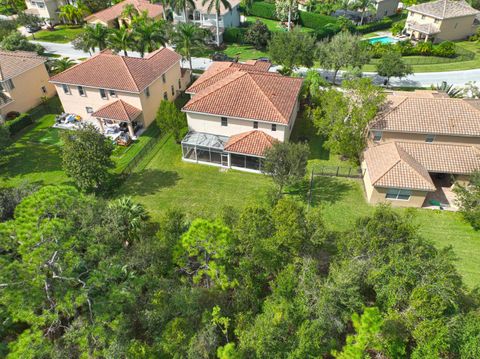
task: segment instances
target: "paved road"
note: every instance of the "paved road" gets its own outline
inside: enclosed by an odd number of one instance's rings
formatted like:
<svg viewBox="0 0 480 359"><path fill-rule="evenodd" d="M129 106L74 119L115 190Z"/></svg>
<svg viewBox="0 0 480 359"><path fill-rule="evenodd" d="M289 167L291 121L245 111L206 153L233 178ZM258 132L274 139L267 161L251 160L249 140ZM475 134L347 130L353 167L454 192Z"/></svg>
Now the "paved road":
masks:
<svg viewBox="0 0 480 359"><path fill-rule="evenodd" d="M476 81L480 84L480 69L473 69L475 70L423 73L417 73L401 79L396 78L392 78L390 82L392 86L413 87L428 87L433 84L438 84L445 80L448 84L463 85L469 81ZM32 41L40 44L46 48L47 52L56 53L76 60L89 57L89 53L74 49L70 43L64 44L42 42L36 41ZM211 60L207 58L192 58L193 69L204 70L210 65ZM374 73L367 72L363 74L373 78L375 82L379 84L383 83L383 78ZM332 74L327 71L319 69L322 74L327 77L332 78ZM304 73L307 69L304 68L297 70ZM184 62L183 66L188 67L188 63ZM132 56L139 56L135 53L131 53ZM340 73L339 78L342 78Z"/></svg>

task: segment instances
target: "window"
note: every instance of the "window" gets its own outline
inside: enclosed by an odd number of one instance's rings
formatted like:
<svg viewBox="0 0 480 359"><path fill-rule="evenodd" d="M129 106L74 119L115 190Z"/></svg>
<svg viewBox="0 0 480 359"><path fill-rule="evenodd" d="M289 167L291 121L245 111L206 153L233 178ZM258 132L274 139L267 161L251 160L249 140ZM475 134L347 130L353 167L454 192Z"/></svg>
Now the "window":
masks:
<svg viewBox="0 0 480 359"><path fill-rule="evenodd" d="M90 114L93 113L93 108L92 107L88 107L87 105L86 110L86 112Z"/></svg>
<svg viewBox="0 0 480 359"><path fill-rule="evenodd" d="M168 96L167 92L164 92L163 97L163 99L167 101L168 100Z"/></svg>
<svg viewBox="0 0 480 359"><path fill-rule="evenodd" d="M430 143L432 143L435 139L435 135L433 134L427 134L425 140L425 142Z"/></svg>
<svg viewBox="0 0 480 359"><path fill-rule="evenodd" d="M13 79L8 79L7 82L9 89L11 90L15 88L14 84L12 80Z"/></svg>
<svg viewBox="0 0 480 359"><path fill-rule="evenodd" d="M380 131L374 131L373 134L373 141L377 142L381 140L382 138L382 132Z"/></svg>
<svg viewBox="0 0 480 359"><path fill-rule="evenodd" d="M221 117L221 126L228 126L228 119L225 117Z"/></svg>
<svg viewBox="0 0 480 359"><path fill-rule="evenodd" d="M149 97L150 95L149 87L148 87L146 88L145 88L144 92L146 97Z"/></svg>
<svg viewBox="0 0 480 359"><path fill-rule="evenodd" d="M115 90L109 90L109 94L111 97L115 97L116 99L117 95Z"/></svg>
<svg viewBox="0 0 480 359"><path fill-rule="evenodd" d="M425 19L425 15L423 15L422 14L421 19Z"/></svg>
<svg viewBox="0 0 480 359"><path fill-rule="evenodd" d="M434 23L438 23L439 21L439 19L434 19Z"/></svg>
<svg viewBox="0 0 480 359"><path fill-rule="evenodd" d="M171 87L171 93L173 97L175 94L175 90L173 84Z"/></svg>
<svg viewBox="0 0 480 359"><path fill-rule="evenodd" d="M181 83L181 81L179 78L178 83L178 87L180 91L182 87Z"/></svg>
<svg viewBox="0 0 480 359"><path fill-rule="evenodd" d="M258 129L258 122L256 121L253 122L253 127L254 129Z"/></svg>
<svg viewBox="0 0 480 359"><path fill-rule="evenodd" d="M85 91L83 87L82 86L78 86L78 91L80 96L85 96Z"/></svg>
<svg viewBox="0 0 480 359"><path fill-rule="evenodd" d="M277 129L276 124L272 124L271 130L274 131L278 130Z"/></svg>
<svg viewBox="0 0 480 359"><path fill-rule="evenodd" d="M42 86L41 89L43 94L46 94L47 92L47 90L45 86Z"/></svg>
<svg viewBox="0 0 480 359"><path fill-rule="evenodd" d="M455 30L457 28L458 24L459 23L455 23L454 28Z"/></svg>
<svg viewBox="0 0 480 359"><path fill-rule="evenodd" d="M100 94L102 99L107 99L107 95L105 89L100 89Z"/></svg>
<svg viewBox="0 0 480 359"><path fill-rule="evenodd" d="M164 74L162 74L162 82L165 83L166 83L166 75Z"/></svg>
<svg viewBox="0 0 480 359"><path fill-rule="evenodd" d="M391 188L387 190L386 198L388 199L397 200L403 200L408 201L411 195L411 191L409 190L399 189Z"/></svg>
<svg viewBox="0 0 480 359"><path fill-rule="evenodd" d="M64 84L62 84L62 87L65 94L70 94L70 90L68 85Z"/></svg>

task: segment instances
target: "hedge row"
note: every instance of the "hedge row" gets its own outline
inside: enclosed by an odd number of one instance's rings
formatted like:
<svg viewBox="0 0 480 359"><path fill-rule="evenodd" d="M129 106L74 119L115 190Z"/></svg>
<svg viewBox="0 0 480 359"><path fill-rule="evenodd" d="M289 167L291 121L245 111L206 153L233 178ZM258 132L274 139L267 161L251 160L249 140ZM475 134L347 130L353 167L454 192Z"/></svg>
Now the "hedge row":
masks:
<svg viewBox="0 0 480 359"><path fill-rule="evenodd" d="M232 27L228 28L225 28L223 36L223 40L228 43L242 43L244 37L247 30L247 28L239 28Z"/></svg>
<svg viewBox="0 0 480 359"><path fill-rule="evenodd" d="M310 12L300 11L299 16L301 25L305 27L317 30L322 30L325 25L332 24L336 24L337 22L336 18L330 16L322 15Z"/></svg>
<svg viewBox="0 0 480 359"><path fill-rule="evenodd" d="M392 25L394 21L390 18L386 17L381 20L363 25L357 26L356 29L357 32L363 34L376 31L385 29L389 29Z"/></svg>
<svg viewBox="0 0 480 359"><path fill-rule="evenodd" d="M277 20L275 13L275 5L270 3L262 2L254 2L251 7L250 12L249 10L250 15L268 19Z"/></svg>
<svg viewBox="0 0 480 359"><path fill-rule="evenodd" d="M33 121L30 115L26 113L23 113L13 120L7 122L6 125L8 128L12 136L19 132L20 131L24 128L33 123Z"/></svg>

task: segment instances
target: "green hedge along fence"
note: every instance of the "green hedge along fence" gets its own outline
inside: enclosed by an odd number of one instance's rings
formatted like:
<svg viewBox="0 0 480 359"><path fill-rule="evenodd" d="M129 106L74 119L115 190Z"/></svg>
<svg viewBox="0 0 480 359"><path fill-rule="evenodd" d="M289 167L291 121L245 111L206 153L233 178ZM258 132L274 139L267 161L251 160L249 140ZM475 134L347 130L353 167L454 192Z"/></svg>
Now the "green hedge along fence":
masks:
<svg viewBox="0 0 480 359"><path fill-rule="evenodd" d="M10 135L12 136L16 134L26 127L33 123L32 117L28 114L26 113L22 113L24 114L21 114L16 118L12 120L7 122L6 125L10 131Z"/></svg>

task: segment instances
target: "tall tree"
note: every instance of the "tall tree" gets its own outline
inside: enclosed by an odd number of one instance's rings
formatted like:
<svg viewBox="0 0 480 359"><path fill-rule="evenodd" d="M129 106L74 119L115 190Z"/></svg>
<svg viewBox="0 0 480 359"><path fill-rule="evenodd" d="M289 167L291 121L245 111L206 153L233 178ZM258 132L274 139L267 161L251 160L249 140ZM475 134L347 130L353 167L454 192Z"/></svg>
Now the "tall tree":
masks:
<svg viewBox="0 0 480 359"><path fill-rule="evenodd" d="M475 230L480 230L480 171L476 170L470 177L470 183L467 185L457 182L454 188L454 191L456 195L456 203L459 207L460 211L465 219L470 223Z"/></svg>
<svg viewBox="0 0 480 359"><path fill-rule="evenodd" d="M202 49L205 45L206 38L207 34L206 34L205 30L194 24L190 23L178 23L175 27L172 36L171 41L175 46L175 51L182 55L183 58L189 61L189 66L191 71L193 69L192 64L192 51Z"/></svg>
<svg viewBox="0 0 480 359"><path fill-rule="evenodd" d="M370 10L374 11L375 9L376 2L372 0L356 0L353 4L354 9L360 9L361 13L360 25L362 25L364 21L365 13L369 10Z"/></svg>
<svg viewBox="0 0 480 359"><path fill-rule="evenodd" d="M88 15L88 12L84 6L77 6L69 4L62 6L59 9L59 15L58 13L59 18L71 24L78 24L82 23L85 16Z"/></svg>
<svg viewBox="0 0 480 359"><path fill-rule="evenodd" d="M155 21L142 21L134 24L133 31L133 38L136 44L135 49L140 52L140 53L143 58L145 54L156 50L162 46L166 45L167 41L163 23Z"/></svg>
<svg viewBox="0 0 480 359"><path fill-rule="evenodd" d="M392 49L390 49L382 55L377 65L377 71L380 76L386 77L385 85L388 85L391 77L397 77L401 78L413 73L412 72L412 68L410 64L405 63L400 52L396 51Z"/></svg>
<svg viewBox="0 0 480 359"><path fill-rule="evenodd" d="M50 69L53 74L57 74L62 72L75 65L75 61L67 57L63 57L63 58L53 60L50 65Z"/></svg>
<svg viewBox="0 0 480 359"><path fill-rule="evenodd" d="M62 133L63 146L62 161L63 167L68 176L72 177L79 188L84 191L88 192L99 191L106 186L110 177L109 171L114 165L111 159L111 155L113 150L113 146L110 141L97 131L93 125L89 125L84 128L73 132Z"/></svg>
<svg viewBox="0 0 480 359"><path fill-rule="evenodd" d="M187 128L187 124L186 115L178 109L174 103L167 100L163 100L160 104L157 113L156 118L156 122L159 127L162 131L168 132L172 132L175 139L178 144L182 139L181 135L183 130Z"/></svg>
<svg viewBox="0 0 480 359"><path fill-rule="evenodd" d="M137 16L139 15L139 11L137 9L134 4L130 3L123 5L122 14L121 12L122 17L130 20L131 21Z"/></svg>
<svg viewBox="0 0 480 359"><path fill-rule="evenodd" d="M107 39L109 32L110 34L110 29L99 23L92 25L86 25L83 36L86 43L94 52L97 47L100 51L104 50L107 46Z"/></svg>
<svg viewBox="0 0 480 359"><path fill-rule="evenodd" d="M189 20L187 14L187 9L189 8L194 10L196 8L195 1L193 0L172 0L173 2L173 6L176 11L183 11L184 15L184 22L189 22Z"/></svg>
<svg viewBox="0 0 480 359"><path fill-rule="evenodd" d="M125 26L122 26L118 29L114 29L109 32L107 39L107 46L112 49L118 52L123 51L124 56L128 56L127 50L133 47L134 43L133 38L132 31Z"/></svg>
<svg viewBox="0 0 480 359"><path fill-rule="evenodd" d="M325 69L333 70L334 73L332 81L335 85L338 72L341 68L349 67L361 69L363 65L369 62L370 58L367 48L358 35L354 35L347 31L343 31L333 36L330 40L324 40L320 42L317 48L317 54L321 66Z"/></svg>
<svg viewBox="0 0 480 359"><path fill-rule="evenodd" d="M222 8L222 6L228 10L230 11L232 8L230 3L229 0L202 0L202 6L203 6L208 3L208 7L207 8L209 14L213 10L215 10L216 20L215 19L216 25L216 45L220 47L220 40L219 27L220 29L219 21L220 15Z"/></svg>
<svg viewBox="0 0 480 359"><path fill-rule="evenodd" d="M287 32L278 32L274 33L268 47L269 53L273 61L281 65L282 65L282 74L291 74L293 70L301 66L309 67L313 66L313 58L312 54L315 48L315 39L307 33L294 29L293 31Z"/></svg>
<svg viewBox="0 0 480 359"><path fill-rule="evenodd" d="M297 0L276 0L275 5L276 9L275 12L278 18L282 21L287 21L287 30L290 31L291 29L291 25L292 21L298 17L298 4Z"/></svg>

